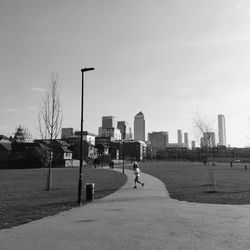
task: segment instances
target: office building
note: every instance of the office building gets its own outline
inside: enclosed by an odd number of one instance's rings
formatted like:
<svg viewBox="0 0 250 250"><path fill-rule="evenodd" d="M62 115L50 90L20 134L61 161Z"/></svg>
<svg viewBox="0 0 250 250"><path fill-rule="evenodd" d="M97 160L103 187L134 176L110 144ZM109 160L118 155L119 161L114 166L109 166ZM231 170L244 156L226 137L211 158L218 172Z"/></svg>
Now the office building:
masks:
<svg viewBox="0 0 250 250"><path fill-rule="evenodd" d="M219 141L218 145L221 146L226 146L226 131L225 118L223 114L219 114L218 117L218 135Z"/></svg>
<svg viewBox="0 0 250 250"><path fill-rule="evenodd" d="M116 117L112 116L103 116L102 119L102 128L117 128L117 121Z"/></svg>
<svg viewBox="0 0 250 250"><path fill-rule="evenodd" d="M61 131L61 139L66 141L67 142L71 145L79 142L80 140L81 135L81 131L74 131L74 129L72 128L62 128ZM86 131L82 131L83 141L85 141L92 144L93 145L95 145L95 140L96 134Z"/></svg>
<svg viewBox="0 0 250 250"><path fill-rule="evenodd" d="M98 137L112 137L116 140L121 140L121 133L120 129L117 128L117 122L116 117L112 116L103 116L102 119L102 127L99 127Z"/></svg>
<svg viewBox="0 0 250 250"><path fill-rule="evenodd" d="M116 140L121 140L122 137L120 136L122 136L120 130L116 128L113 127L109 128L105 128L99 127L99 132L98 136L101 137L112 137Z"/></svg>
<svg viewBox="0 0 250 250"><path fill-rule="evenodd" d="M74 133L73 128L62 128L61 131L61 139L65 139L69 137L74 135Z"/></svg>
<svg viewBox="0 0 250 250"><path fill-rule="evenodd" d="M189 147L189 143L188 134L186 131L184 134L184 144L188 149Z"/></svg>
<svg viewBox="0 0 250 250"><path fill-rule="evenodd" d="M182 131L181 130L177 130L177 132L178 144L182 145L180 144L184 143L182 141Z"/></svg>
<svg viewBox="0 0 250 250"><path fill-rule="evenodd" d="M128 135L129 138L127 139L132 140L133 138L132 129L133 128L129 127L129 137Z"/></svg>
<svg viewBox="0 0 250 250"><path fill-rule="evenodd" d="M124 152L125 158L126 159L128 160L139 161L143 160L145 158L146 150L146 143L142 141L126 141L125 144Z"/></svg>
<svg viewBox="0 0 250 250"><path fill-rule="evenodd" d="M156 132L148 133L148 140L151 144L152 152L154 154L158 151L163 150L167 147L166 146L169 142L168 132L162 131L158 132Z"/></svg>
<svg viewBox="0 0 250 250"><path fill-rule="evenodd" d="M93 145L95 145L95 140L96 134L86 131L83 131L82 133L83 137L83 141L85 141ZM79 142L80 140L81 135L81 131L76 131L75 130L74 135L71 136L66 138L66 140L69 144L73 144Z"/></svg>
<svg viewBox="0 0 250 250"><path fill-rule="evenodd" d="M203 132L203 137L201 139L201 147L214 147L216 146L215 139L215 133L213 132Z"/></svg>
<svg viewBox="0 0 250 250"><path fill-rule="evenodd" d="M135 115L134 122L134 140L137 141L145 141L145 121L144 116L142 112L139 112L139 113Z"/></svg>
<svg viewBox="0 0 250 250"><path fill-rule="evenodd" d="M114 137L110 137L109 135L109 137L97 136L95 140L95 144L96 146L101 145L105 147L105 152L107 153L110 146L111 142L114 142L115 141Z"/></svg>
<svg viewBox="0 0 250 250"><path fill-rule="evenodd" d="M123 140L127 139L131 139L129 137L129 127L127 122L125 121L118 121L117 123L117 127L120 131L121 135L121 139Z"/></svg>

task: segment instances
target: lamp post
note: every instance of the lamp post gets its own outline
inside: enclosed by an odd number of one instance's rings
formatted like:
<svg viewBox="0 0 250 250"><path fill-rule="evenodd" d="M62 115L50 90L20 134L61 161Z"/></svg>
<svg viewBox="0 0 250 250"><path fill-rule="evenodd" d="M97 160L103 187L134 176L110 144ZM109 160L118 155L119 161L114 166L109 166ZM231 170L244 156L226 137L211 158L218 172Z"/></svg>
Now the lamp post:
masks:
<svg viewBox="0 0 250 250"><path fill-rule="evenodd" d="M124 173L124 168L125 154L125 133L123 133L123 148L122 146L123 150L123 175Z"/></svg>
<svg viewBox="0 0 250 250"><path fill-rule="evenodd" d="M82 152L83 132L83 108L84 100L83 102L84 94L84 72L91 71L95 69L93 68L83 68L82 70L81 68L82 76L82 83L81 100L81 131L80 148L80 159L79 174L78 191L78 204L81 205L82 203L82 184L83 180L82 171L82 163L83 161L82 156Z"/></svg>

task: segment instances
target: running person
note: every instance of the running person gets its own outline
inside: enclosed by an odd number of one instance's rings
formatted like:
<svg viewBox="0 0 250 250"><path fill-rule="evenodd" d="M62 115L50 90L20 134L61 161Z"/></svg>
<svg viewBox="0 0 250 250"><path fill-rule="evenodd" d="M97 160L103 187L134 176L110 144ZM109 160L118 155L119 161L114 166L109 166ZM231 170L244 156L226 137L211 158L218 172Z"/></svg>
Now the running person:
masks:
<svg viewBox="0 0 250 250"><path fill-rule="evenodd" d="M144 184L144 183L139 181L140 174L141 172L137 164L134 164L134 167L135 179L134 178L135 186L132 188L137 188L137 185L136 184L138 183L142 185L143 188Z"/></svg>

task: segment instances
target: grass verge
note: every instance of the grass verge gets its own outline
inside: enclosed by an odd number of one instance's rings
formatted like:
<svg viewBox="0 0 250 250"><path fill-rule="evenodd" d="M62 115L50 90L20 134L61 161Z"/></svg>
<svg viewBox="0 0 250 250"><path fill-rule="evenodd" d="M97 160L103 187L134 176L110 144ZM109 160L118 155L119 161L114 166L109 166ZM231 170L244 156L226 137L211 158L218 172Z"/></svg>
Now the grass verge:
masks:
<svg viewBox="0 0 250 250"><path fill-rule="evenodd" d="M149 162L139 165L142 171L152 175L161 180L166 186L171 198L186 201L200 203L223 204L250 204L250 165L246 171L244 167L247 164L234 164L232 169L229 164L219 163L216 164L215 169L216 191L210 184L208 167L200 163L184 162Z"/></svg>
<svg viewBox="0 0 250 250"><path fill-rule="evenodd" d="M53 215L61 211L68 210L73 207L78 206L77 201L79 170L75 168L62 169L52 169L52 191L45 191L46 181L47 169L0 170L0 229L8 228L29 222L30 221ZM95 199L101 198L115 191L123 185L126 180L126 176L114 171L103 169L87 169L83 168L83 187L85 183L95 183ZM85 188L83 188L83 201L85 199Z"/></svg>

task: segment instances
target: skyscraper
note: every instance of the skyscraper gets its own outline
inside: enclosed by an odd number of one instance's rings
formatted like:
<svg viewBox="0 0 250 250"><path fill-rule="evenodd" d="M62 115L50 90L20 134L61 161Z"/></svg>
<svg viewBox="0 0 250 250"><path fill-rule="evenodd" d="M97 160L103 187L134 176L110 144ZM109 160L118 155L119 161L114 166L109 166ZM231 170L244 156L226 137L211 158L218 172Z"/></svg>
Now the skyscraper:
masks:
<svg viewBox="0 0 250 250"><path fill-rule="evenodd" d="M131 140L132 140L133 136L132 133L132 129L133 128L129 127L129 132L128 139Z"/></svg>
<svg viewBox="0 0 250 250"><path fill-rule="evenodd" d="M117 128L120 129L121 135L122 140L127 139L129 139L129 127L127 122L125 121L118 121L117 124Z"/></svg>
<svg viewBox="0 0 250 250"><path fill-rule="evenodd" d="M181 130L177 130L178 144L182 145L180 144L184 143L182 141L182 131Z"/></svg>
<svg viewBox="0 0 250 250"><path fill-rule="evenodd" d="M218 133L219 141L218 145L222 146L226 146L226 131L225 118L223 114L219 114L218 117Z"/></svg>
<svg viewBox="0 0 250 250"><path fill-rule="evenodd" d="M142 112L139 112L139 113L135 115L134 122L134 139L137 141L145 141L145 121L144 116Z"/></svg>
<svg viewBox="0 0 250 250"><path fill-rule="evenodd" d="M184 134L184 143L185 147L189 148L189 145L188 134L186 131Z"/></svg>
<svg viewBox="0 0 250 250"><path fill-rule="evenodd" d="M99 137L112 137L116 139L117 140L121 140L121 133L119 129L117 127L117 122L116 117L112 116L103 116L102 119L102 127L99 127Z"/></svg>
<svg viewBox="0 0 250 250"><path fill-rule="evenodd" d="M116 117L112 116L103 116L102 119L102 128L116 128L117 126L117 121Z"/></svg>

